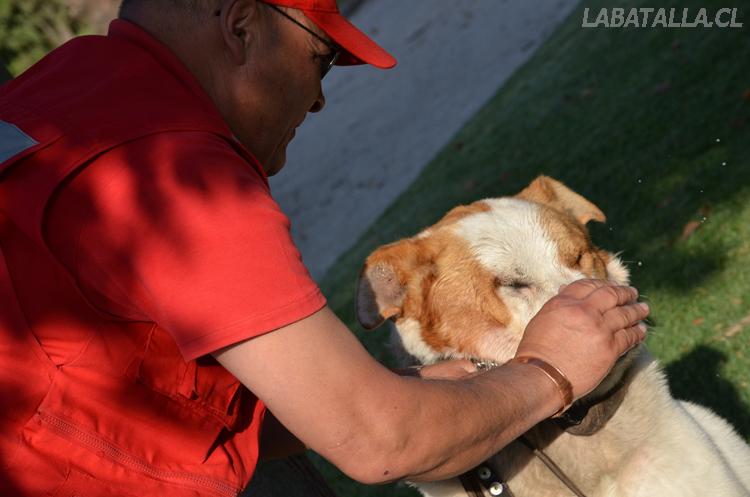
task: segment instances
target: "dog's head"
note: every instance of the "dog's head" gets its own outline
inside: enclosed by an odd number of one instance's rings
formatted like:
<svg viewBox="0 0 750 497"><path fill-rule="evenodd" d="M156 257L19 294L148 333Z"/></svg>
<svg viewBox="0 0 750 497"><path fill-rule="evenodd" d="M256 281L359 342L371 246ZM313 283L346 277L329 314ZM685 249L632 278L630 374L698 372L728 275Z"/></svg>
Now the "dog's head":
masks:
<svg viewBox="0 0 750 497"><path fill-rule="evenodd" d="M586 225L590 221L605 222L605 216L595 205L554 179L540 176L516 196L484 200L453 209L437 223L413 237L380 247L368 257L359 279L356 307L359 321L367 329L375 328L389 318L394 321L405 350L423 363L431 363L444 358L479 358L503 363L513 357L526 326L546 301L557 294L560 286L582 278L603 278L623 284L628 283L628 271L616 256L591 244Z"/></svg>

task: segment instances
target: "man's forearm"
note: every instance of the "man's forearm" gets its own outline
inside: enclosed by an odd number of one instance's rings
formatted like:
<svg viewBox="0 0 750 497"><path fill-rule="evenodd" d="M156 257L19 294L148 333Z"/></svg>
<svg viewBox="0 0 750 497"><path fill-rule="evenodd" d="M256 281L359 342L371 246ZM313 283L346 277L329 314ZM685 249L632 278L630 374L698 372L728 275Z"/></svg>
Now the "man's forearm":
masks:
<svg viewBox="0 0 750 497"><path fill-rule="evenodd" d="M526 365L511 362L503 367L477 376L468 381L473 384L466 388L462 385L461 390L476 398L477 402L472 405L458 406L460 411L455 419L461 420L460 424L450 423L454 432L458 430L463 432L465 448L461 450L457 447L454 455L441 461L438 465L425 472L409 474L409 479L417 481L441 479L459 474L483 461L500 450L512 441L538 423L554 414L560 408L560 400L554 384L537 369ZM480 435L479 427L471 423L484 425L485 435ZM468 409L476 410L476 419L467 413ZM491 397L486 393L491 392Z"/></svg>
<svg viewBox="0 0 750 497"><path fill-rule="evenodd" d="M533 366L513 364L467 379L434 381L400 377L376 362L341 322L325 308L309 318L257 338L235 345L215 354L218 360L266 403L283 424L310 448L328 459L352 478L365 483L378 483L403 478L441 478L460 472L489 456L539 421L553 414L560 406L554 384Z"/></svg>
<svg viewBox="0 0 750 497"><path fill-rule="evenodd" d="M437 480L454 476L480 463L536 424L554 414L560 408L560 400L554 384L535 367L516 363L510 363L497 369L461 380L421 380L414 378L399 378L396 385L390 387L391 401L377 410L381 412L378 424L371 426L372 431L330 451L326 456L346 467L347 461L367 461L367 466L354 469L358 479L376 483L404 478L412 480Z"/></svg>

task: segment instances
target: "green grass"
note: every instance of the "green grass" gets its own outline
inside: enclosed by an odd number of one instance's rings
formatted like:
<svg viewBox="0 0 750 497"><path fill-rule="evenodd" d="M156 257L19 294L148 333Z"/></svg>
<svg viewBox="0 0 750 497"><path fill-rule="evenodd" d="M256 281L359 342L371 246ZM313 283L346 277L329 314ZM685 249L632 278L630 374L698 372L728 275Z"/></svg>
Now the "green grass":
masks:
<svg viewBox="0 0 750 497"><path fill-rule="evenodd" d="M736 325L750 314L750 61L749 29L581 29L582 11L580 7L426 168L418 179L332 268L322 285L332 307L357 333L374 356L388 363L386 330L365 333L355 324L353 299L355 282L362 261L377 246L415 233L454 206L481 198L514 194L541 172L558 178L599 205L609 217L607 225L591 227L595 243L613 251L622 251L632 270L633 281L651 303L655 325L647 345L667 366L674 395L706 404L731 421L746 439L750 436L750 326ZM356 485L321 462L330 482L341 496L409 496L417 494L401 486L365 487ZM707 4L699 1L666 2L659 6L700 8ZM622 6L622 1L585 2L596 13L601 6ZM697 220L699 228L686 238L681 237L685 225ZM627 6L654 6L647 1L630 1ZM745 25L750 21L746 12L740 12Z"/></svg>

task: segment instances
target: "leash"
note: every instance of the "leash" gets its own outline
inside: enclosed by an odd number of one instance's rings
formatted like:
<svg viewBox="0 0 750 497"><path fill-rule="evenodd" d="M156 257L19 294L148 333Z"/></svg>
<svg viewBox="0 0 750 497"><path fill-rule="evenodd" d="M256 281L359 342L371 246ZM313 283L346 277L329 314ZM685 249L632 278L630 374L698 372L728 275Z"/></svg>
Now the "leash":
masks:
<svg viewBox="0 0 750 497"><path fill-rule="evenodd" d="M493 497L502 496L515 497L506 480L492 470L488 460L483 464L459 476L463 487L469 497L486 497L485 490ZM577 497L587 497L552 459L525 436L521 436L518 440L527 448Z"/></svg>
<svg viewBox="0 0 750 497"><path fill-rule="evenodd" d="M515 497L506 480L492 470L488 460L482 465L459 476L463 487L469 497L485 497L485 490L493 497L501 496ZM518 440L537 458L577 497L587 497L564 472L544 451L540 449L523 434ZM486 371L500 365L491 361L483 361L471 359L479 371Z"/></svg>
<svg viewBox="0 0 750 497"><path fill-rule="evenodd" d="M521 436L519 439L523 445L527 447L536 457L540 459L551 472L575 495L578 497L586 497L586 496L550 457L545 454L542 450L537 447L525 436Z"/></svg>

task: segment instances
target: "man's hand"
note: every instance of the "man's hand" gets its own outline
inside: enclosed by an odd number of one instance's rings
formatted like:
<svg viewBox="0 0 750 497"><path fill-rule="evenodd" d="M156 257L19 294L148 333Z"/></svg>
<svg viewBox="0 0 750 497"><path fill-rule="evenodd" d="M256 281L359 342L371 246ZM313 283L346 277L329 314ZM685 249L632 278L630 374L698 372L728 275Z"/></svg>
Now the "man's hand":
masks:
<svg viewBox="0 0 750 497"><path fill-rule="evenodd" d="M649 315L647 304L637 303L638 293L635 288L615 285L609 282L598 280L581 280L565 287L558 295L546 303L528 325L517 351L516 356L531 356L539 358L561 370L571 382L575 399L580 398L594 389L604 378L619 357L643 341L646 335L646 327L641 321Z"/></svg>
<svg viewBox="0 0 750 497"><path fill-rule="evenodd" d="M424 379L439 380L446 380L461 379L478 372L477 368L474 363L469 360L462 359L458 360L452 360L444 361L422 367L419 371L419 376Z"/></svg>

